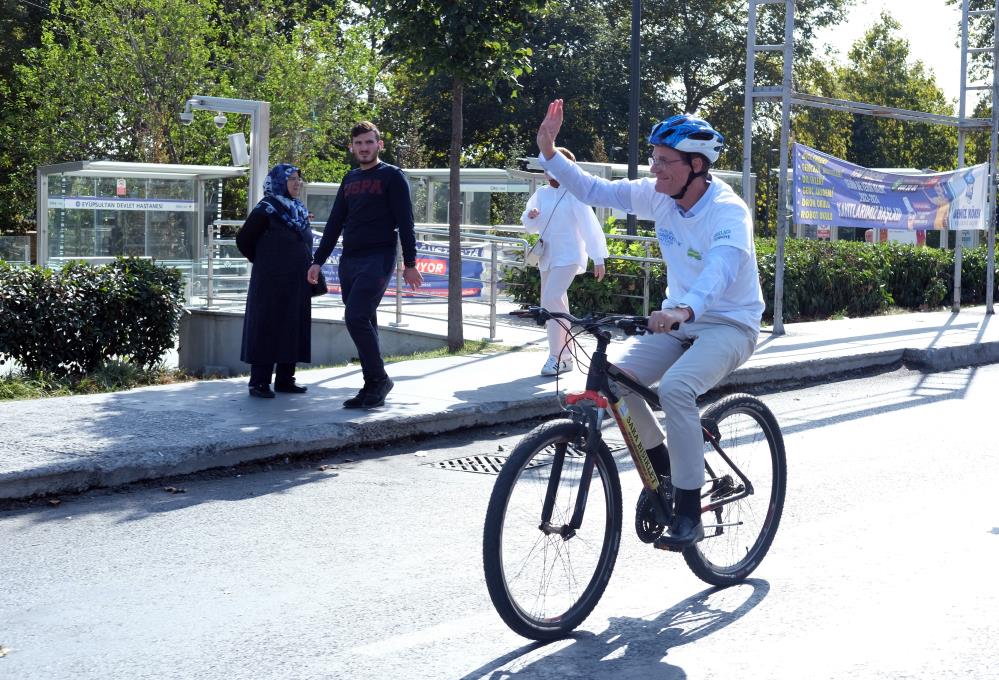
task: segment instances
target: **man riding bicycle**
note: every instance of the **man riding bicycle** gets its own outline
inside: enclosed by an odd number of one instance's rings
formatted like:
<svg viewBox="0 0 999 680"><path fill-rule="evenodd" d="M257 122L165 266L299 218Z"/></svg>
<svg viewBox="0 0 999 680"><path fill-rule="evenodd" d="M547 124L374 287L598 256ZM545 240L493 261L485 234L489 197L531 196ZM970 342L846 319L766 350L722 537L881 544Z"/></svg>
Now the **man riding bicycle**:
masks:
<svg viewBox="0 0 999 680"><path fill-rule="evenodd" d="M727 185L708 174L712 163L717 160L725 139L705 121L684 113L655 124L647 140L652 147L649 165L654 178L610 181L588 174L555 150L555 141L563 121L563 101L552 101L537 134L541 166L576 198L589 205L615 208L653 222L667 271L668 297L649 319L651 333L628 342L613 363L647 386L659 381L658 390L666 421L665 433L646 402L634 394L621 395L658 474L671 473L677 512L667 533L656 542L657 547L682 550L704 537L700 516L700 489L704 482L704 444L696 400L752 356L764 307L754 246L752 216L747 206Z"/></svg>

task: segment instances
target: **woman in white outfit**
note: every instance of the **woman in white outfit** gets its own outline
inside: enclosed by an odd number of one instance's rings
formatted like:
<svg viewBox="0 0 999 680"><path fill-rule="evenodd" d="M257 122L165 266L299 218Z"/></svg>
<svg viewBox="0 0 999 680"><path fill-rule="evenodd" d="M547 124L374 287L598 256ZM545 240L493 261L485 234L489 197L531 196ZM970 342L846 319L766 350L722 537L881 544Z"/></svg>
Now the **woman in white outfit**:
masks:
<svg viewBox="0 0 999 680"><path fill-rule="evenodd" d="M551 311L569 312L567 290L577 274L585 272L588 258L594 260L594 275L599 282L605 275L604 260L608 255L605 235L592 209L567 192L553 177L545 173L549 185L539 187L529 200L522 216L522 223L528 232L541 234L546 245L539 264L541 280L541 306ZM548 320L547 329L550 356L541 370L541 375L550 376L573 370L573 359L567 348L568 328L563 321ZM574 163L576 157L565 147L557 147L557 151Z"/></svg>

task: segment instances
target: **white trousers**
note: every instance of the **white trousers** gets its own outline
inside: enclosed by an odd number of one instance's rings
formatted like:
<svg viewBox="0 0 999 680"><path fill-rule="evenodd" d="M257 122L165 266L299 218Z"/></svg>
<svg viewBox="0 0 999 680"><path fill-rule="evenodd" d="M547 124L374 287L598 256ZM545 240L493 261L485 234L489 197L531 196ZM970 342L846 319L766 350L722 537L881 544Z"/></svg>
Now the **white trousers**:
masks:
<svg viewBox="0 0 999 680"><path fill-rule="evenodd" d="M758 334L747 328L724 322L706 321L682 324L677 332L641 335L623 346L619 357L610 361L649 387L659 381L658 392L665 416L666 434L644 399L623 388L622 396L644 446L649 449L667 440L673 485L681 489L698 489L704 484L704 444L696 399L717 384L752 355ZM694 340L690 348L684 349L684 342Z"/></svg>
<svg viewBox="0 0 999 680"><path fill-rule="evenodd" d="M541 280L540 295L540 306L550 311L569 313L567 290L576 276L577 266L573 265L554 267L540 271ZM560 359L564 359L571 355L567 348L569 323L551 318L546 324L550 356Z"/></svg>

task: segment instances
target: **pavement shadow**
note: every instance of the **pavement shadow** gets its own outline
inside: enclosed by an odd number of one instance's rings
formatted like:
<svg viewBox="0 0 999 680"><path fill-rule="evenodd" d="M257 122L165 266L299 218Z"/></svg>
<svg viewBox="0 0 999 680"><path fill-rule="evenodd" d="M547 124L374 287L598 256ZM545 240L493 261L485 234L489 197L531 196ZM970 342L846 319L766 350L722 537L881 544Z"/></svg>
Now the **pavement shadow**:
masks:
<svg viewBox="0 0 999 680"><path fill-rule="evenodd" d="M690 597L651 618L612 617L606 630L598 634L576 632L564 640L548 643L534 643L523 646L464 675L461 680L485 679L574 677L593 678L679 680L688 677L684 669L669 662L668 657L671 650L711 635L742 618L766 597L770 589L769 583L761 579L748 579L742 583L728 588L709 588Z"/></svg>
<svg viewBox="0 0 999 680"><path fill-rule="evenodd" d="M980 326L979 321L960 324L954 324L949 321L941 325L861 334L842 337L837 337L833 340L826 338L796 342L783 335L784 339L771 337L759 343L753 355L764 355L775 353L827 347L833 344L841 345L860 344L867 348L878 345L884 342L891 341L910 336L920 336L935 332L934 341L927 346L934 347L939 339L948 331L959 330L971 330Z"/></svg>
<svg viewBox="0 0 999 680"><path fill-rule="evenodd" d="M838 404L833 402L821 411L807 410L774 413L784 436L826 426L832 424L869 417L873 414L901 411L927 404L952 400L961 400L965 398L978 370L978 366L946 372L922 373L916 385L911 388L901 389L889 394L879 393L877 402L873 398Z"/></svg>
<svg viewBox="0 0 999 680"><path fill-rule="evenodd" d="M30 515L32 521L38 524L89 515L107 516L117 523L140 521L159 514L183 510L206 503L237 503L267 495L286 493L307 484L327 482L339 476L335 462L305 465L291 461L286 465L279 460L245 465L241 467L140 481L112 487L104 487L79 493L59 494L61 503L57 506L34 502L19 508L15 506L4 511L12 515Z"/></svg>

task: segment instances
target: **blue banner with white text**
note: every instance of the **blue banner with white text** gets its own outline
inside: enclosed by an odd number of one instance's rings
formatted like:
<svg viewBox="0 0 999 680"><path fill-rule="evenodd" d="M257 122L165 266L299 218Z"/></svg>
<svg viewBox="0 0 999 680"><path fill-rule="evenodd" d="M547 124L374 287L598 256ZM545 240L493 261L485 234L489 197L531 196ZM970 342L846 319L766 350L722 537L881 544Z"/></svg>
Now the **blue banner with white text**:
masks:
<svg viewBox="0 0 999 680"><path fill-rule="evenodd" d="M948 172L908 175L872 170L845 161L800 144L795 144L793 155L793 197L794 219L796 223L832 227L854 227L896 230L982 230L986 228L986 210L988 175L987 163Z"/></svg>

